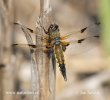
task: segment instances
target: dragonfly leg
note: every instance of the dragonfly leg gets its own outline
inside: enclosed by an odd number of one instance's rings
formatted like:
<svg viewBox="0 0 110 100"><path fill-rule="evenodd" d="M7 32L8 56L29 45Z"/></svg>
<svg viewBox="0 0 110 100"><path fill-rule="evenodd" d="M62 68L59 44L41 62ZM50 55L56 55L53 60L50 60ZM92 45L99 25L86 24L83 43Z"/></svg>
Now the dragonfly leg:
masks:
<svg viewBox="0 0 110 100"><path fill-rule="evenodd" d="M48 34L48 31L42 26L43 29L45 34Z"/></svg>

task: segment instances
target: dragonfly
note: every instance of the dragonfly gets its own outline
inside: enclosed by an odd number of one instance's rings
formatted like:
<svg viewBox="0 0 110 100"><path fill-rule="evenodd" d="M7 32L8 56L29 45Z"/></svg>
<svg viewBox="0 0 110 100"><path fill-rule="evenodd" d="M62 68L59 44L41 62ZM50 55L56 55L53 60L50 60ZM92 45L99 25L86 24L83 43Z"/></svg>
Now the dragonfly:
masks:
<svg viewBox="0 0 110 100"><path fill-rule="evenodd" d="M42 26L40 25L46 35L47 36L42 38L45 39L46 45L45 44L46 51L44 52L49 53L52 51L52 52L55 56L55 60L56 59L59 66L60 71L65 81L67 81L66 68L65 62L64 53L69 45L76 43L74 44L80 44L84 41L92 37L97 38L99 38L99 35L94 35L89 37L83 38L76 40L72 41L68 41L66 40L72 36L72 35L77 34L84 34L87 29L91 27L92 26L88 26L81 29L75 32L72 32L67 34L63 36L61 36L59 27L56 23L52 23L48 28L47 30ZM23 24L17 23L13 23L20 26L21 26L21 28L25 35L28 42L28 44L13 44L13 46L22 45L24 46L27 45L29 46L31 50L36 49L38 49L38 46L37 45L33 43L32 39L31 34L35 32L31 29L27 27L22 25ZM97 23L93 23L96 25L100 25L100 24L98 21Z"/></svg>

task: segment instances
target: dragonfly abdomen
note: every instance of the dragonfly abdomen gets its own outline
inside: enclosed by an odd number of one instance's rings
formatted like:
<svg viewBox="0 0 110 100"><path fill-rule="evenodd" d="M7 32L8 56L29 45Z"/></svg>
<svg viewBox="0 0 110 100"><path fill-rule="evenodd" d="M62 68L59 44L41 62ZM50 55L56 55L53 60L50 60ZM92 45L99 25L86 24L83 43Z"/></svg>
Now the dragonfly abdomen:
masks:
<svg viewBox="0 0 110 100"><path fill-rule="evenodd" d="M66 74L66 70L64 61L64 57L62 47L59 43L59 45L55 45L54 50L54 51L56 58L57 62L58 61L61 73L63 75L65 82L67 79Z"/></svg>

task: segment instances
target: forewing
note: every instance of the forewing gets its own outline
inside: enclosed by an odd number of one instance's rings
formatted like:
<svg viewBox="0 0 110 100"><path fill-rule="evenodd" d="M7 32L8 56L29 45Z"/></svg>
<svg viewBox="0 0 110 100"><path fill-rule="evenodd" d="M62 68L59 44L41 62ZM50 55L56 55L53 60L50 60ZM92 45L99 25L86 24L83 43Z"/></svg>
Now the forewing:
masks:
<svg viewBox="0 0 110 100"><path fill-rule="evenodd" d="M69 39L69 38L73 37L73 36L78 34L81 35L85 35L87 31L88 30L92 28L95 28L93 27L100 25L98 23L96 24L97 23L90 25L79 30L74 32L70 32L67 34L63 36L61 36L61 40Z"/></svg>
<svg viewBox="0 0 110 100"><path fill-rule="evenodd" d="M22 25L21 23L14 23L14 24L19 25L24 33L24 34L27 40L28 44L34 45L31 35L30 35L29 30L31 30L31 29L29 29L29 28L27 29L28 28ZM29 29L29 30L28 30Z"/></svg>

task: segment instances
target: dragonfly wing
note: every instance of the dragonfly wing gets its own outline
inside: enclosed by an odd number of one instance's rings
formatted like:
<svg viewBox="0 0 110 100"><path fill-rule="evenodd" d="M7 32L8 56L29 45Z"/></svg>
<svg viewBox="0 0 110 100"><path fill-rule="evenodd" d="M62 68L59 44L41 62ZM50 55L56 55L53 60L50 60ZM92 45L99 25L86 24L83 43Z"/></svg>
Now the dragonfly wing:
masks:
<svg viewBox="0 0 110 100"><path fill-rule="evenodd" d="M35 32L31 29L27 27L22 25L21 23L16 22L13 24L17 25L21 25L20 26L24 27L32 33L33 33Z"/></svg>
<svg viewBox="0 0 110 100"><path fill-rule="evenodd" d="M88 37L76 40L68 42L68 43L73 44L77 43L80 44L86 40L94 37L94 38L98 39L99 37L99 35L95 35L97 36Z"/></svg>
<svg viewBox="0 0 110 100"><path fill-rule="evenodd" d="M14 46L27 47L36 48L36 45L28 44L15 44L11 45Z"/></svg>
<svg viewBox="0 0 110 100"><path fill-rule="evenodd" d="M97 25L101 25L96 23L95 24L87 26L88 27L85 27L78 31L74 32L70 32L70 33L66 35L61 37L61 40L64 40L69 38L73 35L78 34L84 34L86 31L88 29L95 26L95 25L99 26Z"/></svg>
<svg viewBox="0 0 110 100"><path fill-rule="evenodd" d="M40 46L39 46L32 44L14 44L11 46L15 46L26 47L31 47L29 48L34 49L46 47L46 45Z"/></svg>
<svg viewBox="0 0 110 100"><path fill-rule="evenodd" d="M71 33L61 37L61 40L64 40L70 37L71 37L71 35L80 33L84 33L86 31L87 27L84 28L76 32L71 32Z"/></svg>
<svg viewBox="0 0 110 100"><path fill-rule="evenodd" d="M36 32L35 32L31 29L25 26L20 23L15 22L14 24L17 25L19 25L24 33L29 42L33 42L31 41L32 39L30 33L34 33L36 36ZM43 36L37 35L37 38L39 38L45 41L46 43L48 39L48 36L46 36L44 37L45 36L41 37ZM30 38L30 39L29 40L29 38Z"/></svg>
<svg viewBox="0 0 110 100"><path fill-rule="evenodd" d="M29 33L30 30L28 30L30 29L24 26L20 23L15 23L13 24L19 25L24 33L25 36L27 40L28 44L30 44L34 45L31 35Z"/></svg>
<svg viewBox="0 0 110 100"><path fill-rule="evenodd" d="M93 49L99 46L96 45L99 44L99 36L97 35L95 36L83 38L77 40L69 41L68 42L62 41L62 43L64 43L68 44L67 47L68 45L67 50L68 50L67 54L70 55L79 56L86 53L91 51Z"/></svg>

